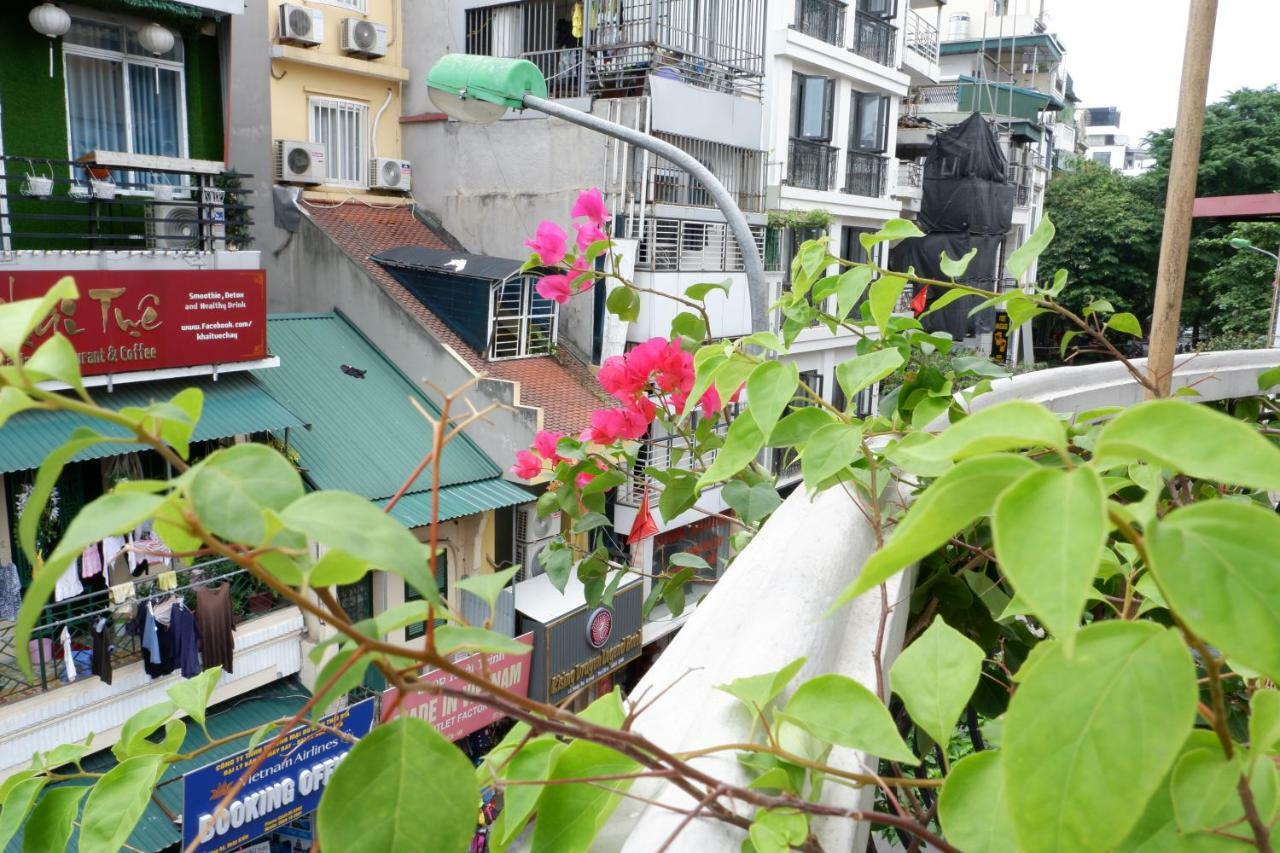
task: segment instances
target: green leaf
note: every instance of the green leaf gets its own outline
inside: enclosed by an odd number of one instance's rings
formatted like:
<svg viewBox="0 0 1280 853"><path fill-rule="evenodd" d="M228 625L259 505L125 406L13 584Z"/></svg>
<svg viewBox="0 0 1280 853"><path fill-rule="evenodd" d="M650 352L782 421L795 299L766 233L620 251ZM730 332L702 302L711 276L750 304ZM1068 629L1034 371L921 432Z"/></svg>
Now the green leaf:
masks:
<svg viewBox="0 0 1280 853"><path fill-rule="evenodd" d="M672 319L671 328L673 333L689 338L700 343L706 338L707 330L705 321L697 314L690 312L680 312Z"/></svg>
<svg viewBox="0 0 1280 853"><path fill-rule="evenodd" d="M913 721L944 749L950 741L955 725L979 681L984 654L981 648L937 617L927 630L902 651L890 669L890 682L892 689L902 700Z"/></svg>
<svg viewBox="0 0 1280 853"><path fill-rule="evenodd" d="M0 353L7 355L14 361L18 359L22 345L30 336L41 322L60 301L78 299L79 293L72 277L64 275L42 297L19 300L7 303L0 303Z"/></svg>
<svg viewBox="0 0 1280 853"><path fill-rule="evenodd" d="M1021 850L1106 850L1126 838L1173 763L1193 721L1198 695L1195 668L1178 634L1151 622L1105 621L1080 630L1072 656L1061 643L1039 644L1043 650L1011 699L1004 726L1005 793Z"/></svg>
<svg viewBox="0 0 1280 853"><path fill-rule="evenodd" d="M495 608L497 599L503 590L520 570L521 566L514 566L509 569L482 574L474 574L457 582L456 586L469 592L484 600L489 606L491 613Z"/></svg>
<svg viewBox="0 0 1280 853"><path fill-rule="evenodd" d="M1134 314L1126 312L1111 315L1105 327L1140 338L1144 336L1139 322Z"/></svg>
<svg viewBox="0 0 1280 853"><path fill-rule="evenodd" d="M73 785L54 788L45 793L33 811L25 827L23 841L23 853L42 853L69 850L68 844L81 801L91 788L84 785Z"/></svg>
<svg viewBox="0 0 1280 853"><path fill-rule="evenodd" d="M0 388L0 428L4 425L10 417L22 411L38 407L39 404L17 388L10 386Z"/></svg>
<svg viewBox="0 0 1280 853"><path fill-rule="evenodd" d="M298 499L281 511L281 517L289 527L328 547L340 549L377 567L401 576L428 601L439 602L439 590L428 570L428 548L409 531L366 499L350 493L333 491L316 491Z"/></svg>
<svg viewBox="0 0 1280 853"><path fill-rule="evenodd" d="M207 458L189 485L189 492L193 507L202 523L215 534L229 541L253 545L262 544L267 532L262 510L269 509L279 512L304 495L303 483L295 468L280 453L265 445L254 443L244 443L215 451Z"/></svg>
<svg viewBox="0 0 1280 853"><path fill-rule="evenodd" d="M866 290L875 272L871 267L859 266L847 270L839 276L836 283L835 292L837 300L836 315L842 321L847 318Z"/></svg>
<svg viewBox="0 0 1280 853"><path fill-rule="evenodd" d="M1004 793L1002 752L989 750L967 756L951 768L938 799L938 815L944 835L949 843L962 850L990 853L1017 853L1018 849Z"/></svg>
<svg viewBox="0 0 1280 853"><path fill-rule="evenodd" d="M168 687L166 692L173 704L179 710L185 713L203 727L205 723L205 716L208 703L216 688L223 671L220 666L206 669L200 675L179 681Z"/></svg>
<svg viewBox="0 0 1280 853"><path fill-rule="evenodd" d="M1243 770L1239 753L1229 760L1219 750L1197 749L1183 755L1174 768L1170 784L1170 790L1175 818L1180 829L1185 833L1214 827L1213 818L1226 804L1229 798L1236 795L1236 783Z"/></svg>
<svg viewBox="0 0 1280 853"><path fill-rule="evenodd" d="M1088 304L1082 311L1083 317L1087 318L1096 313L1102 313L1109 314L1114 312L1115 308L1109 300L1103 299L1095 299Z"/></svg>
<svg viewBox="0 0 1280 853"><path fill-rule="evenodd" d="M43 775L22 780L9 790L3 802L3 807L0 811L0 849L6 848L13 837L24 824L38 796L48 780Z"/></svg>
<svg viewBox="0 0 1280 853"><path fill-rule="evenodd" d="M1021 279L1023 275L1051 242L1055 233L1055 228L1047 212L1042 218L1040 223L1029 239L1009 256L1006 262L1006 269L1011 277L1015 279Z"/></svg>
<svg viewBox="0 0 1280 853"><path fill-rule="evenodd" d="M758 524L778 507L782 501L772 483L758 483L750 487L743 481L735 480L725 484L722 491L722 497L741 519L750 525Z"/></svg>
<svg viewBox="0 0 1280 853"><path fill-rule="evenodd" d="M887 323L907 283L907 279L896 276L883 276L871 284L868 301L872 318L876 324L882 336L884 336Z"/></svg>
<svg viewBox="0 0 1280 853"><path fill-rule="evenodd" d="M711 464L698 480L698 488L702 489L709 485L728 479L752 463L764 445L764 436L754 418L740 416L733 421L727 432L724 445L720 450Z"/></svg>
<svg viewBox="0 0 1280 853"><path fill-rule="evenodd" d="M135 713L125 722L118 741L112 748L113 753L120 762L133 755L149 752L148 745L143 742L168 721L177 709L173 702L167 701L141 709Z"/></svg>
<svg viewBox="0 0 1280 853"><path fill-rule="evenodd" d="M853 400L859 392L890 375L904 363L901 353L895 348L887 348L872 352L838 364L836 368L836 378L847 399Z"/></svg>
<svg viewBox="0 0 1280 853"><path fill-rule="evenodd" d="M744 704L753 716L762 710L780 694L805 664L806 658L802 657L794 660L776 672L738 678L727 684L715 685L717 689L732 695Z"/></svg>
<svg viewBox="0 0 1280 853"><path fill-rule="evenodd" d="M131 530L151 515L163 501L161 497L148 494L120 494L108 493L89 503L72 520L54 552L49 559L34 575L24 595L19 613L15 623L16 650L20 667L29 680L34 678L30 657L29 639L44 607L63 572L86 546L100 541L107 536Z"/></svg>
<svg viewBox="0 0 1280 853"><path fill-rule="evenodd" d="M639 317L641 302L639 294L631 288L626 286L617 286L609 292L606 301L607 310L624 322L635 322Z"/></svg>
<svg viewBox="0 0 1280 853"><path fill-rule="evenodd" d="M45 457L38 470L36 478L19 522L19 536L21 547L31 562L36 564L38 556L36 552L36 530L47 504L52 489L66 463L85 448L107 441L106 437L87 427L77 427L65 442Z"/></svg>
<svg viewBox="0 0 1280 853"><path fill-rule="evenodd" d="M1273 687L1256 691L1250 701L1251 711L1249 721L1250 748L1254 753L1263 755L1272 754L1280 743L1280 692Z"/></svg>
<svg viewBox="0 0 1280 853"><path fill-rule="evenodd" d="M1082 467L1069 471L1045 468L1027 475L1006 489L996 502L991 524L995 548L1002 572L1012 584L1016 593L1053 635L1063 640L1068 654L1102 556L1108 530L1105 493L1100 477L1092 468Z"/></svg>
<svg viewBox="0 0 1280 853"><path fill-rule="evenodd" d="M59 334L55 334L39 346L24 365L24 369L30 379L37 381L51 379L63 382L75 389L83 391L80 373L79 358L71 342L65 337Z"/></svg>
<svg viewBox="0 0 1280 853"><path fill-rule="evenodd" d="M1151 400L1127 409L1105 426L1098 437L1095 454L1120 461L1148 461L1190 476L1258 489L1280 490L1280 450L1257 433L1256 429L1227 415L1201 405L1173 400Z"/></svg>
<svg viewBox="0 0 1280 853"><path fill-rule="evenodd" d="M531 647L499 632L476 626L442 625L435 629L437 648L440 654L448 654L458 650L476 651L522 655L528 654Z"/></svg>
<svg viewBox="0 0 1280 853"><path fill-rule="evenodd" d="M812 679L799 686L785 706L783 714L790 720L823 741L867 752L878 757L914 765L920 763L901 738L887 708L872 692L851 678L837 674L825 674Z"/></svg>
<svg viewBox="0 0 1280 853"><path fill-rule="evenodd" d="M60 744L53 749L41 754L39 763L47 768L54 769L73 762L78 763L85 756L97 750L92 746L93 737L91 733L82 744L76 742ZM4 803L0 797L0 804Z"/></svg>
<svg viewBox="0 0 1280 853"><path fill-rule="evenodd" d="M750 836L757 849L757 853L765 853L766 848L757 838L760 834L767 844L776 843L776 849L782 853L787 853L793 845L801 845L807 839L809 832L808 821L804 814L795 809L777 808L759 810L750 829Z"/></svg>
<svg viewBox="0 0 1280 853"><path fill-rule="evenodd" d="M975 520L989 514L999 494L1011 484L1036 469L1037 465L1024 457L1003 454L973 458L960 463L933 482L912 504L886 544L868 559L855 581L843 591L832 606L832 610L886 581L900 570L938 549Z"/></svg>
<svg viewBox="0 0 1280 853"><path fill-rule="evenodd" d="M596 835L620 801L621 793L631 785L624 781L611 781L595 785L584 783L553 784L543 789L538 805L531 846L532 853L587 853ZM595 776L615 776L632 773L641 769L638 763L608 748L588 741L579 740L572 743L555 757L550 780L589 778Z"/></svg>
<svg viewBox="0 0 1280 853"><path fill-rule="evenodd" d="M1280 678L1280 560L1280 516L1255 504L1214 500L1177 508L1151 527L1147 543L1152 568L1169 603L1190 629L1234 659L1275 679Z"/></svg>
<svg viewBox="0 0 1280 853"><path fill-rule="evenodd" d="M572 529L572 533L577 534L582 534L596 529L609 527L613 524L610 519L602 513L594 512L588 512L574 522Z"/></svg>
<svg viewBox="0 0 1280 853"><path fill-rule="evenodd" d="M116 851L121 849L144 812L152 794L152 789L164 765L164 756L156 754L129 758L111 769L95 783L85 805L78 841L82 850Z"/></svg>
<svg viewBox="0 0 1280 853"><path fill-rule="evenodd" d="M834 415L823 409L815 406L801 408L783 417L771 432L768 443L772 447L788 447L803 444L820 428L838 422Z"/></svg>
<svg viewBox="0 0 1280 853"><path fill-rule="evenodd" d="M1005 309L1010 321L1010 332L1038 316L1048 313L1047 309L1037 307L1026 295L1016 292L1008 295Z"/></svg>
<svg viewBox="0 0 1280 853"><path fill-rule="evenodd" d="M871 256L871 249L876 245L882 242L924 236L923 232L911 221L899 218L889 220L879 231L873 234L859 233L859 241L867 255Z"/></svg>
<svg viewBox="0 0 1280 853"><path fill-rule="evenodd" d="M685 296L696 301L704 301L707 295L713 290L718 290L727 295L730 291L733 279L727 278L720 282L708 283L701 283L690 286L685 291Z"/></svg>
<svg viewBox="0 0 1280 853"><path fill-rule="evenodd" d="M747 381L747 411L755 420L763 436L767 438L795 394L799 381L799 371L794 362L765 361L754 368Z"/></svg>
<svg viewBox="0 0 1280 853"><path fill-rule="evenodd" d="M1066 350L1071 341L1082 332L1075 330L1070 330L1063 334L1059 347L1060 358L1065 358Z"/></svg>
<svg viewBox="0 0 1280 853"><path fill-rule="evenodd" d="M499 846L506 847L520 834L532 813L544 788L537 785L518 785L505 786L503 808L493 826L492 832ZM566 747L549 736L531 740L513 755L501 774L503 779L516 782L542 780L548 779L555 758Z"/></svg>
<svg viewBox="0 0 1280 853"><path fill-rule="evenodd" d="M326 849L360 853L417 853L423 849L425 827L429 827L430 848L443 851L465 851L475 831L480 792L471 761L429 724L416 718L403 716L375 728L357 742L328 781L317 811L318 838Z"/></svg>
<svg viewBox="0 0 1280 853"><path fill-rule="evenodd" d="M669 481L662 490L659 500L659 512L664 520L669 520L673 519L693 506L697 499L699 494L697 486L698 477L694 473L673 468Z"/></svg>
<svg viewBox="0 0 1280 853"><path fill-rule="evenodd" d="M1257 381L1259 391L1267 391L1280 384L1280 365L1259 374Z"/></svg>
<svg viewBox="0 0 1280 853"><path fill-rule="evenodd" d="M963 287L953 287L947 289L944 293L932 302L920 316L923 317L934 313L957 301L962 298L969 297L977 298L978 295Z"/></svg>
<svg viewBox="0 0 1280 853"><path fill-rule="evenodd" d="M1057 269L1054 274L1051 286L1044 290L1044 295L1050 298L1054 298L1063 292L1068 282L1069 275L1067 270L1063 269Z"/></svg>
<svg viewBox="0 0 1280 853"><path fill-rule="evenodd" d="M1035 447L1066 448L1066 434L1062 423L1047 409L1036 403L1020 400L1011 400L981 410L950 426L934 440L911 448L910 455L926 460L962 459L967 457L1002 451Z"/></svg>
<svg viewBox="0 0 1280 853"><path fill-rule="evenodd" d="M994 362L986 356L955 357L952 361L952 366L958 374L965 374L970 373L989 378L1005 378L1011 374L1001 365Z"/></svg>
<svg viewBox="0 0 1280 853"><path fill-rule="evenodd" d="M573 551L562 541L557 539L539 551L537 557L539 563L557 590L563 593L574 561Z"/></svg>
<svg viewBox="0 0 1280 853"><path fill-rule="evenodd" d="M826 480L841 471L854 462L861 453L862 430L860 426L838 422L823 427L813 434L801 453L801 466L803 478L807 488L816 489Z"/></svg>
<svg viewBox="0 0 1280 853"><path fill-rule="evenodd" d="M307 574L307 580L310 585L316 587L324 587L354 583L363 578L370 571L367 561L355 557L340 549L330 548L325 551Z"/></svg>
<svg viewBox="0 0 1280 853"><path fill-rule="evenodd" d="M940 255L940 268L943 274L954 280L964 276L967 269L973 259L978 254L977 247L971 249L958 260L952 260L944 250Z"/></svg>

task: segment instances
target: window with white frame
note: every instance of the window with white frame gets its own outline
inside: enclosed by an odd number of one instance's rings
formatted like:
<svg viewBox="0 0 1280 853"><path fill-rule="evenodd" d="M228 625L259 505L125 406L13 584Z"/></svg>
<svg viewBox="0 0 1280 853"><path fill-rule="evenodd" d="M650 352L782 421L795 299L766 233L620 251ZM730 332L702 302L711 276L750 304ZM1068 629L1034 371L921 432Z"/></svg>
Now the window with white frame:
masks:
<svg viewBox="0 0 1280 853"><path fill-rule="evenodd" d="M158 57L147 53L137 41L138 23L75 16L64 39L63 54L70 160L94 150L186 158L188 151L183 40L176 32L172 50ZM177 176L164 176L168 180L177 180Z"/></svg>
<svg viewBox="0 0 1280 853"><path fill-rule="evenodd" d="M536 276L517 275L493 286L491 293L490 328L490 357L494 359L518 358L550 353L556 341L558 309L557 303L539 296L535 288Z"/></svg>
<svg viewBox="0 0 1280 853"><path fill-rule="evenodd" d="M366 186L369 153L369 107L367 103L324 97L310 97L310 141L326 144L327 150L327 184L362 188Z"/></svg>

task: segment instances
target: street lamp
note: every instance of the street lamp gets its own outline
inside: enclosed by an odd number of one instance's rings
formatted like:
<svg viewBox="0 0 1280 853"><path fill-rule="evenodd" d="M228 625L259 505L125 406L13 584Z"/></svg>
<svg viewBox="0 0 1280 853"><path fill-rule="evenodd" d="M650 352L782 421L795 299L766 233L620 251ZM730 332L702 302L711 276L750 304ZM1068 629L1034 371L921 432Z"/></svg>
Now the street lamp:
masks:
<svg viewBox="0 0 1280 853"><path fill-rule="evenodd" d="M1270 337L1269 344L1270 349L1280 347L1280 329L1277 325L1277 306L1280 295L1280 255L1268 251L1252 245L1249 240L1242 238L1231 238L1228 243L1235 249L1253 251L1267 256L1276 261L1276 269L1272 286L1272 298L1268 325Z"/></svg>
<svg viewBox="0 0 1280 853"><path fill-rule="evenodd" d="M463 121L487 123L497 121L509 109L530 108L617 139L660 156L682 168L703 186L724 215L740 249L747 279L753 332L768 330L768 291L762 262L749 223L723 184L697 159L672 144L548 99L546 80L535 64L525 60L448 53L428 73L427 84L432 102L449 116Z"/></svg>

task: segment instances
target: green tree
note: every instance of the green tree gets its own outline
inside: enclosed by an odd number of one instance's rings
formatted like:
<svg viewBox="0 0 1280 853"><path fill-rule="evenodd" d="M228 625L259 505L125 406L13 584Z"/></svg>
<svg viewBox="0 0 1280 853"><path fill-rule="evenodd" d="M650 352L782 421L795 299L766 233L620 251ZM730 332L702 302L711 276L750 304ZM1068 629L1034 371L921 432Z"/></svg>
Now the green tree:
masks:
<svg viewBox="0 0 1280 853"><path fill-rule="evenodd" d="M1208 331L1214 336L1231 335L1259 339L1267 333L1276 263L1259 252L1233 249L1228 242L1233 238L1247 239L1256 246L1274 252L1280 249L1280 224L1259 222L1235 223L1223 234L1219 235L1217 228L1197 240L1205 250L1221 255L1222 260L1207 273L1201 283L1210 309L1207 322Z"/></svg>

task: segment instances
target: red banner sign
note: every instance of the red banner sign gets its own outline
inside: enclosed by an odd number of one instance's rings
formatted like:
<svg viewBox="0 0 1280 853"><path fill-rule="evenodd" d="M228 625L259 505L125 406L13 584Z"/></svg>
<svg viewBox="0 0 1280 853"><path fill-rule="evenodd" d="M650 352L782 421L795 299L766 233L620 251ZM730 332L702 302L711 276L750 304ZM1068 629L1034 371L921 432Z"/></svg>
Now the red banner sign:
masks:
<svg viewBox="0 0 1280 853"><path fill-rule="evenodd" d="M38 328L31 341L33 348L56 331L70 340L79 356L83 376L248 361L267 357L265 272L258 270L150 270L94 271L0 271L0 302L42 297L63 275L74 278L81 297L75 300L63 300Z"/></svg>
<svg viewBox="0 0 1280 853"><path fill-rule="evenodd" d="M504 714L485 705L452 696L420 692L404 696L395 713L417 717L431 724L450 741L455 741L502 719ZM457 666L469 672L487 677L490 681L522 696L528 696L531 658L530 654L517 655L504 653L476 653L455 662ZM437 670L421 676L421 682L474 693L475 688L451 674ZM397 690L392 687L383 694L383 708L389 708L394 701ZM532 648L533 633L526 633L515 640Z"/></svg>

